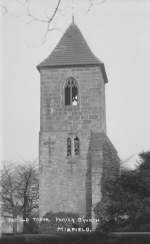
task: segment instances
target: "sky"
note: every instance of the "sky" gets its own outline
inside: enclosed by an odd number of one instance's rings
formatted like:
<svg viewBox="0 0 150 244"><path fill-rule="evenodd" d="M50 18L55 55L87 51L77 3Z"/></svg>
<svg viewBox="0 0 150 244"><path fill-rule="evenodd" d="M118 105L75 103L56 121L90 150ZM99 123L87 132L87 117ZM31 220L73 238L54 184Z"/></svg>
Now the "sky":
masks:
<svg viewBox="0 0 150 244"><path fill-rule="evenodd" d="M46 27L44 23L35 22L29 23L29 19L25 14L23 6L15 3L15 1L4 0L9 11L1 16L1 31L2 35L0 49L2 53L1 58L1 112L1 150L2 160L31 160L38 159L38 148L40 121L40 76L36 66L50 54L66 29L70 25L72 17L72 12L74 12L75 22L81 31L93 52L100 60L104 62L109 82L106 85L106 101L107 133L110 139L116 148L121 159L122 160L141 152L150 150L150 70L149 66L150 48L150 1L138 0L137 1L131 0L108 0L101 4L97 4L88 12L88 0L78 1L62 0L61 10L57 15L52 27L57 27L57 30L49 32L44 43L44 36ZM52 12L57 1L53 0L32 0L31 9L33 14L41 18L50 11Z"/></svg>

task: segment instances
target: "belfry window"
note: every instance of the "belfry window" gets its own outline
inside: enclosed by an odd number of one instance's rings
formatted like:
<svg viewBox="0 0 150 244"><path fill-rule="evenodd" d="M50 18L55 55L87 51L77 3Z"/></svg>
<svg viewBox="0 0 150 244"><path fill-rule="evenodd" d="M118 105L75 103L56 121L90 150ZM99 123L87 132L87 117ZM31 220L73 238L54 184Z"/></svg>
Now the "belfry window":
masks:
<svg viewBox="0 0 150 244"><path fill-rule="evenodd" d="M78 88L76 80L72 77L70 77L67 81L65 87L65 105L71 105L75 106L78 105Z"/></svg>
<svg viewBox="0 0 150 244"><path fill-rule="evenodd" d="M80 142L78 137L74 137L72 138L68 137L67 140L67 156L79 155L80 153Z"/></svg>
<svg viewBox="0 0 150 244"><path fill-rule="evenodd" d="M80 150L79 152L80 149L79 148L79 139L80 138L76 137L74 139L74 153L75 155L79 155Z"/></svg>
<svg viewBox="0 0 150 244"><path fill-rule="evenodd" d="M71 154L71 138L69 138L71 137L67 138L67 156L70 156Z"/></svg>

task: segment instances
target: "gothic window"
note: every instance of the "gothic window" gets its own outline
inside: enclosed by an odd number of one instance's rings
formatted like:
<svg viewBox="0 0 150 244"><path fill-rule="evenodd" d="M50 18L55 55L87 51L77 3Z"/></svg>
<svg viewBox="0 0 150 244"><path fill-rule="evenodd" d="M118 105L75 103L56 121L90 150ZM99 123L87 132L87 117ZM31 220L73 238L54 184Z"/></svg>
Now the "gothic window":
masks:
<svg viewBox="0 0 150 244"><path fill-rule="evenodd" d="M75 155L79 155L80 151L80 148L78 147L80 147L79 143L79 139L80 138L76 137L74 139L74 153Z"/></svg>
<svg viewBox="0 0 150 244"><path fill-rule="evenodd" d="M78 88L76 80L72 77L70 77L67 81L65 87L65 105L71 105L76 106L78 103Z"/></svg>
<svg viewBox="0 0 150 244"><path fill-rule="evenodd" d="M71 154L71 138L69 136L67 139L67 156L70 156Z"/></svg>

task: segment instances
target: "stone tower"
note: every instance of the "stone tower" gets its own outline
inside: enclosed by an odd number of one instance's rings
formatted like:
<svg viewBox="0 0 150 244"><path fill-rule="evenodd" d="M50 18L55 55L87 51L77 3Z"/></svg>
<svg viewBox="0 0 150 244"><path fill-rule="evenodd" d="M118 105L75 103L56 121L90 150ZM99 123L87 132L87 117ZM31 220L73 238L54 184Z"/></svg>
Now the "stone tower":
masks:
<svg viewBox="0 0 150 244"><path fill-rule="evenodd" d="M91 217L93 210L97 203L101 200L103 191L102 188L103 181L116 174L118 167L118 160L117 153L106 134L105 88L105 84L108 82L104 64L93 54L77 26L73 22L66 31L51 54L41 63L37 67L40 73L41 79L41 99L40 122L39 145L40 179L40 198L39 203L40 217L44 216L47 212L69 212L78 214L85 217Z"/></svg>

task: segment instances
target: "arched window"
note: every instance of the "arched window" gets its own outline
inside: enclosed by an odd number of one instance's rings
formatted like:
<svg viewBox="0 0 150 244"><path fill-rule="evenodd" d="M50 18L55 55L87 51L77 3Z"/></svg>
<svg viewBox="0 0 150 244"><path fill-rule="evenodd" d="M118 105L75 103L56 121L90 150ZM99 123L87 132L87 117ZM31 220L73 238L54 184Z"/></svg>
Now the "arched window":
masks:
<svg viewBox="0 0 150 244"><path fill-rule="evenodd" d="M80 144L79 139L80 138L76 137L74 139L74 153L75 155L79 155L80 153Z"/></svg>
<svg viewBox="0 0 150 244"><path fill-rule="evenodd" d="M67 139L67 156L70 156L71 154L71 138L69 136Z"/></svg>
<svg viewBox="0 0 150 244"><path fill-rule="evenodd" d="M67 81L65 87L65 105L71 105L76 106L78 103L78 88L76 80L72 77L70 77Z"/></svg>

